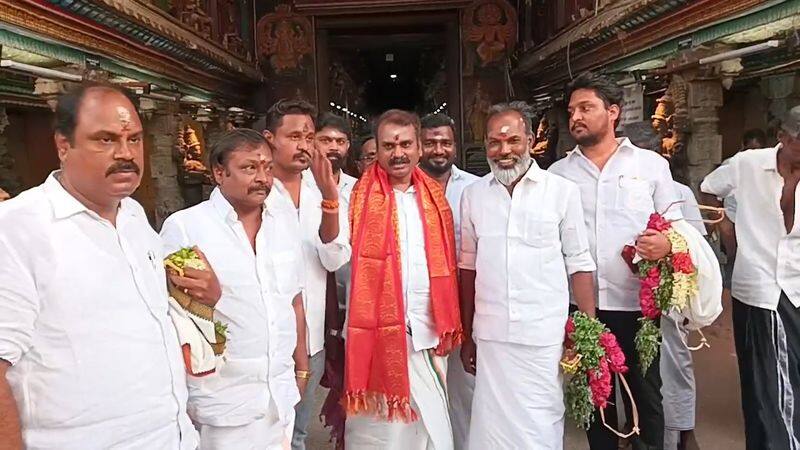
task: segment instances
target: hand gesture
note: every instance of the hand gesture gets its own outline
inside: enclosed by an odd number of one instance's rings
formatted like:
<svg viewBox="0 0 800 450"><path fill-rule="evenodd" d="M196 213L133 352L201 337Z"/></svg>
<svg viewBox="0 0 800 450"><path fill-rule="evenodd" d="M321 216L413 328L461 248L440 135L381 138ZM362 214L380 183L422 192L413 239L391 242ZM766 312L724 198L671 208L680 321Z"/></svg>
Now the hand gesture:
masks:
<svg viewBox="0 0 800 450"><path fill-rule="evenodd" d="M637 253L646 260L655 261L667 256L671 250L671 243L667 237L662 233L656 230L648 229L637 238L636 245Z"/></svg>
<svg viewBox="0 0 800 450"><path fill-rule="evenodd" d="M310 149L311 157L310 168L316 183L322 195L324 200L338 200L338 184L334 176L331 163L323 152L315 146Z"/></svg>
<svg viewBox="0 0 800 450"><path fill-rule="evenodd" d="M172 283L184 292L200 303L213 308L221 297L221 287L213 269L205 256L196 245L193 249L206 265L207 270L200 270L187 267L183 269L185 275L181 276L173 271L168 271L168 276Z"/></svg>

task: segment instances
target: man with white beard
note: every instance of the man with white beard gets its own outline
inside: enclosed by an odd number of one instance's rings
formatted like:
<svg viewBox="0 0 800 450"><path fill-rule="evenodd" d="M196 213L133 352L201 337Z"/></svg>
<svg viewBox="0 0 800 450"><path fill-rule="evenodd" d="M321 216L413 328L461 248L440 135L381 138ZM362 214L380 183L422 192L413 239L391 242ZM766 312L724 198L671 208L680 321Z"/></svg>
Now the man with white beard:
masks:
<svg viewBox="0 0 800 450"><path fill-rule="evenodd" d="M460 259L462 321L465 336L461 352L464 369L476 375L469 443L470 449L521 448L561 449L563 445L564 407L559 362L562 356L565 325L569 308L570 287L580 310L593 317L595 309L594 278L595 263L590 255L578 186L570 181L541 169L529 154L532 138L530 118L525 114L525 102L494 105L489 111L485 139L488 163L493 173L466 188L461 200L462 249Z"/></svg>

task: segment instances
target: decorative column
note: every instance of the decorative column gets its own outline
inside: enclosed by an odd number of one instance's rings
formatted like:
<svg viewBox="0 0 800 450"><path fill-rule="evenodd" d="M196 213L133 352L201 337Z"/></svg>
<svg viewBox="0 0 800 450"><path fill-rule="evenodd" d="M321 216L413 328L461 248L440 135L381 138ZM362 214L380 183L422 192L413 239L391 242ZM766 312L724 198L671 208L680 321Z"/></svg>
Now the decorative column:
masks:
<svg viewBox="0 0 800 450"><path fill-rule="evenodd" d="M717 109L723 105L723 86L719 77L697 74L686 76L688 83L688 125L689 131L686 144L687 166L686 177L692 189L696 192L704 177L720 164L722 153L722 137L718 129L719 118Z"/></svg>
<svg viewBox="0 0 800 450"><path fill-rule="evenodd" d="M149 161L155 196L155 229L160 229L165 219L172 213L184 208L186 204L181 189L178 178L178 162L176 158L177 148L177 132L179 128L180 119L176 103L158 103L158 109L154 111L146 129L149 136Z"/></svg>

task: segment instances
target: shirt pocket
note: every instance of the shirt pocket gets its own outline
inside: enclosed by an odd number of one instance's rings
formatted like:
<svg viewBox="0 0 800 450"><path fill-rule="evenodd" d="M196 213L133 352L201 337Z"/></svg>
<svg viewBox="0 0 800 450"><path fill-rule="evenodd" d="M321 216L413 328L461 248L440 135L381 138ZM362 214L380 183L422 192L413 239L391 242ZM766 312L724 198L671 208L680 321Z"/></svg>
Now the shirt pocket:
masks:
<svg viewBox="0 0 800 450"><path fill-rule="evenodd" d="M273 288L277 293L285 295L295 295L300 291L301 283L298 274L301 255L299 255L295 252L291 251L282 251L273 253L269 259L274 278Z"/></svg>
<svg viewBox="0 0 800 450"><path fill-rule="evenodd" d="M539 213L530 215L524 219L524 228L522 231L523 241L528 245L535 248L547 248L554 247L559 241L559 220L553 215Z"/></svg>
<svg viewBox="0 0 800 450"><path fill-rule="evenodd" d="M654 211L654 205L652 195L653 194L652 187L649 181L638 178L626 176L620 176L618 182L616 200L616 209L621 210L630 210L648 212Z"/></svg>

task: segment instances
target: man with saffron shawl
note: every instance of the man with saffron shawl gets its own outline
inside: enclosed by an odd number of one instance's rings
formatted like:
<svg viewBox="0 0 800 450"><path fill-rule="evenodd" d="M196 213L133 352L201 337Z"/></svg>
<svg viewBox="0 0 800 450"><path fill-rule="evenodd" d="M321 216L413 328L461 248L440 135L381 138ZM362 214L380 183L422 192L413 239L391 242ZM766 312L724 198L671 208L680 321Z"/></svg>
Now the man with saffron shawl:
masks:
<svg viewBox="0 0 800 450"><path fill-rule="evenodd" d="M346 447L352 449L375 448L390 450L452 450L453 443L445 384L446 356L462 339L459 308L453 217L441 186L417 167L420 156L420 123L416 114L390 109L376 120L377 162L362 177L354 189L349 206L353 248L351 286L346 340L345 401L348 414L345 438Z"/></svg>

